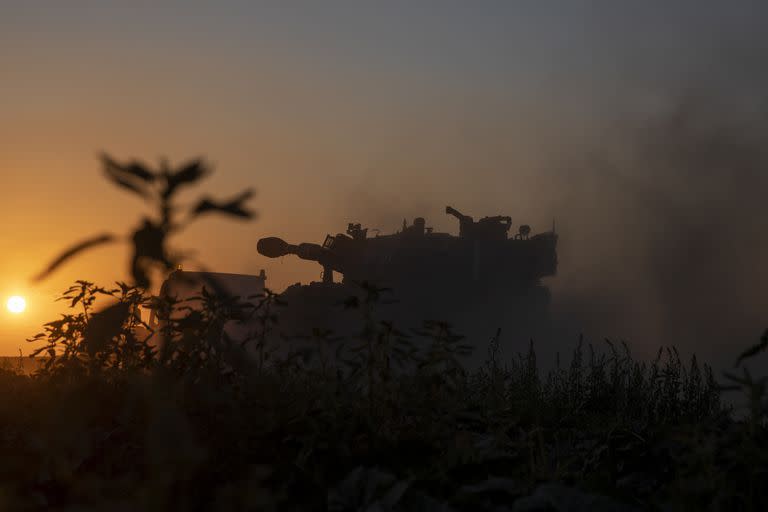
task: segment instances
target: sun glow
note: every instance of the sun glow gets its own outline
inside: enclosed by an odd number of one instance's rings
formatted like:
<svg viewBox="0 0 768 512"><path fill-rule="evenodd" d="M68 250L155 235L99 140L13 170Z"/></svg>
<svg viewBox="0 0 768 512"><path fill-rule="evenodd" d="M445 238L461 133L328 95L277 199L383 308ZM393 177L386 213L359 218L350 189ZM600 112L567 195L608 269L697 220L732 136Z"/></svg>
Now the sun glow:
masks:
<svg viewBox="0 0 768 512"><path fill-rule="evenodd" d="M19 314L24 312L26 308L26 301L23 297L19 296L13 296L8 299L7 304L7 308L10 312L15 314Z"/></svg>

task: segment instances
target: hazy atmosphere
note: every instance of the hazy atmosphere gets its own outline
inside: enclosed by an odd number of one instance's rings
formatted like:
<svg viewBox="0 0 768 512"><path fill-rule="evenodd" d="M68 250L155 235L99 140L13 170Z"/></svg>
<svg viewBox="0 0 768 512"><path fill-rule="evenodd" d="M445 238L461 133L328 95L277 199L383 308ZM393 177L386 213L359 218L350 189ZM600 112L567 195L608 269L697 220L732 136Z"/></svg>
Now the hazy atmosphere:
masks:
<svg viewBox="0 0 768 512"><path fill-rule="evenodd" d="M122 159L139 158L154 166L164 156L176 164L199 155L209 159L217 170L205 185L215 194L256 187L257 222L239 224L206 218L175 243L198 251L197 258L215 271L254 274L266 268L268 286L277 291L296 281L320 280L320 266L287 258L271 261L255 253L257 239L275 234L291 242L322 242L327 233L343 232L349 221L390 233L419 215L438 231L457 232L456 221L443 213L449 203L472 216L511 215L514 224L530 224L535 232L549 229L554 221L560 236L558 275L549 279L555 316L569 347L581 330L593 338L624 338L643 356L668 343L710 361L755 340L764 328L768 303L768 218L764 199L768 177L768 120L765 23L768 10L762 2L464 2L310 3L288 7L279 2L130 2L0 2L0 241L0 296L25 295L30 303L24 316L0 312L0 353L12 355L59 310L52 297L79 277L105 284L125 276L124 248L101 248L61 268L49 282L33 287L28 279L72 241L109 229L131 229L143 204L106 184L96 156L102 150Z"/></svg>
<svg viewBox="0 0 768 512"><path fill-rule="evenodd" d="M246 1L0 1L0 492L0 511L56 510L405 512L768 511L768 397L768 1L710 0Z"/></svg>

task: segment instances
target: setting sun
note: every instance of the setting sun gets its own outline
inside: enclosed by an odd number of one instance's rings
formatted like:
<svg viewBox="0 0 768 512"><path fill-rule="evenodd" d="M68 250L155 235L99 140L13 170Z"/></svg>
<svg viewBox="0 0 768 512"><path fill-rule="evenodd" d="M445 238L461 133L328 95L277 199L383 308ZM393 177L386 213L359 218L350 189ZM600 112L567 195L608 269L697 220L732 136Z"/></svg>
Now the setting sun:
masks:
<svg viewBox="0 0 768 512"><path fill-rule="evenodd" d="M15 314L19 314L25 311L26 307L26 301L23 297L19 296L13 296L8 299L7 304L7 308L10 312Z"/></svg>

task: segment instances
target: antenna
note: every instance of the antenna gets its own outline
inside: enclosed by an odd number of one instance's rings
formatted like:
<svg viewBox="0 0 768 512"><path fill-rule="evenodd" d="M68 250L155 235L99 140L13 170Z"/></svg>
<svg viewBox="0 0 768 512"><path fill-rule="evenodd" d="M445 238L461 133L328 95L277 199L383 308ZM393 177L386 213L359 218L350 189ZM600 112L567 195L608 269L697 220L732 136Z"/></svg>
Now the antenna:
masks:
<svg viewBox="0 0 768 512"><path fill-rule="evenodd" d="M553 217L552 230L553 235L555 232L555 220Z"/></svg>

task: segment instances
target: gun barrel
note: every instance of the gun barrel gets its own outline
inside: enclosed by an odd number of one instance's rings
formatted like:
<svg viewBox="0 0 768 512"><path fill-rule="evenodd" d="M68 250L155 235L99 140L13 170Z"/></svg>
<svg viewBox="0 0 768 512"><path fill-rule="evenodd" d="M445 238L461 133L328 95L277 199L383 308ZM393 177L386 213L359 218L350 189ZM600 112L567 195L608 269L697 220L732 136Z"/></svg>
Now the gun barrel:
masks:
<svg viewBox="0 0 768 512"><path fill-rule="evenodd" d="M467 218L467 216L463 214L454 208L450 206L447 206L445 211L447 212L445 213L453 216L460 220Z"/></svg>
<svg viewBox="0 0 768 512"><path fill-rule="evenodd" d="M301 243L292 253L297 255L299 258L323 263L328 252L320 245L312 243Z"/></svg>
<svg viewBox="0 0 768 512"><path fill-rule="evenodd" d="M319 244L309 243L302 243L297 245L289 244L280 238L274 237L267 237L259 240L257 244L257 250L259 254L271 258L277 258L288 255L295 255L302 259L317 262L323 266L333 270L341 271L338 257L333 254Z"/></svg>

